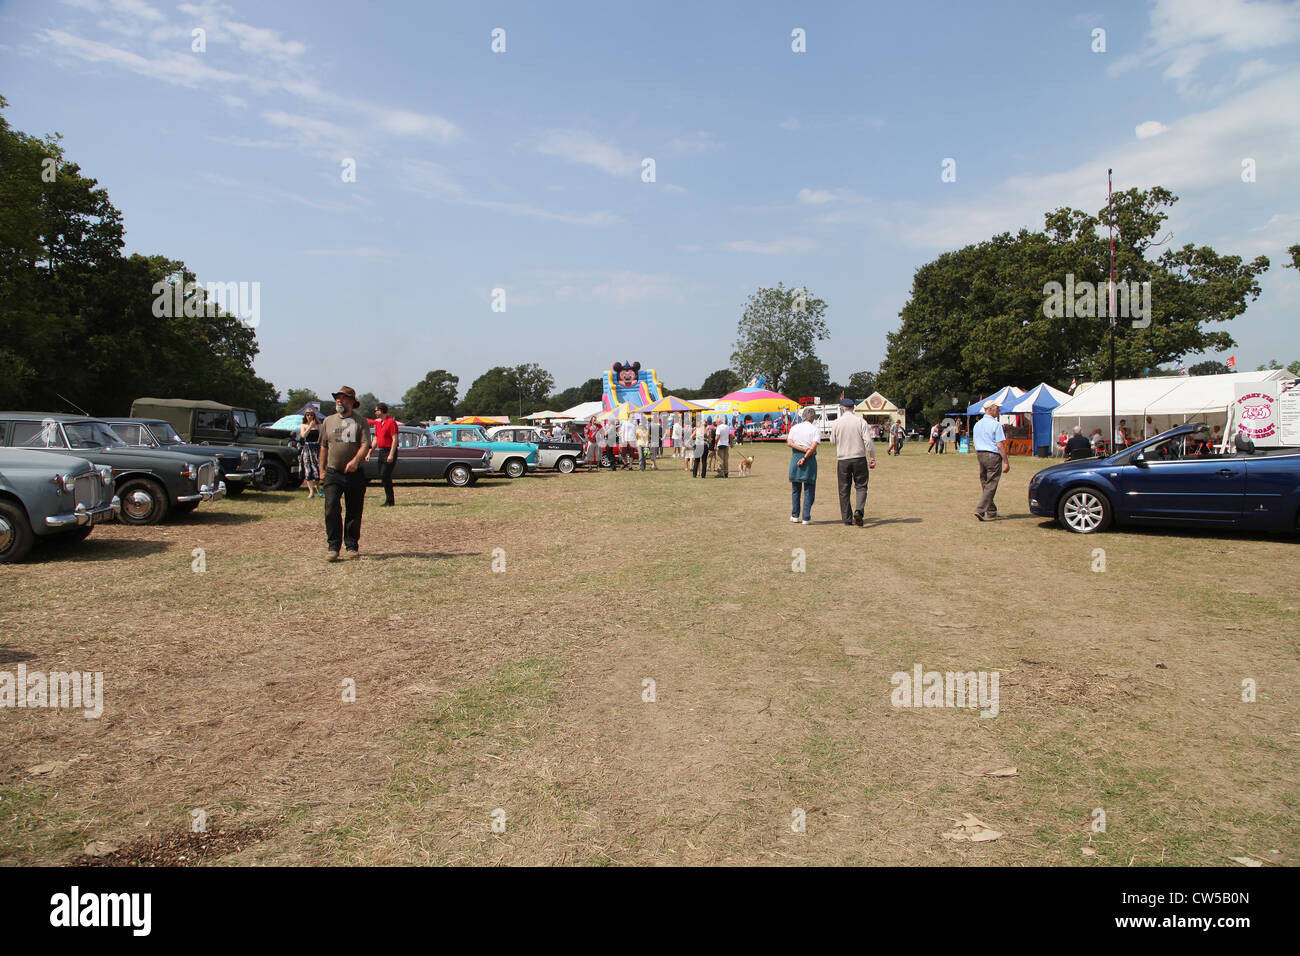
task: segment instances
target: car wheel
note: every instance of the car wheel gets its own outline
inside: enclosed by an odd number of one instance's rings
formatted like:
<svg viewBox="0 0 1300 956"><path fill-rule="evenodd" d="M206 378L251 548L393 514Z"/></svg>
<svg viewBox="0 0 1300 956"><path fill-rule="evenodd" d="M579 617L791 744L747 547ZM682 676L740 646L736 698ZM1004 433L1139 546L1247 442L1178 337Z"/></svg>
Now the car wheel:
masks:
<svg viewBox="0 0 1300 956"><path fill-rule="evenodd" d="M605 468L613 468L614 466L613 454L607 451L602 451L600 457L600 467Z"/></svg>
<svg viewBox="0 0 1300 956"><path fill-rule="evenodd" d="M246 489L245 482L227 482L226 489L226 497L237 497L243 494Z"/></svg>
<svg viewBox="0 0 1300 956"><path fill-rule="evenodd" d="M558 460L556 466L558 471L563 474L569 474L575 471L576 467L576 462L574 458L565 455Z"/></svg>
<svg viewBox="0 0 1300 956"><path fill-rule="evenodd" d="M513 458L507 461L503 469L506 476L512 479L516 479L525 475L527 471L526 463L523 459Z"/></svg>
<svg viewBox="0 0 1300 956"><path fill-rule="evenodd" d="M1078 486L1067 490L1062 496L1058 505L1057 514L1059 522L1070 531L1083 534L1097 533L1105 530L1111 523L1111 507L1105 495L1092 487Z"/></svg>
<svg viewBox="0 0 1300 956"><path fill-rule="evenodd" d="M118 486L117 491L121 504L119 519L122 523L132 525L154 525L162 521L169 511L170 501L162 485L151 479L136 478L128 480Z"/></svg>
<svg viewBox="0 0 1300 956"><path fill-rule="evenodd" d="M278 461L268 460L263 463L263 474L257 485L260 491L279 491L286 488L289 478L289 471Z"/></svg>
<svg viewBox="0 0 1300 956"><path fill-rule="evenodd" d="M0 501L0 564L15 563L23 560L31 550L35 537L24 509L12 502Z"/></svg>
<svg viewBox="0 0 1300 956"><path fill-rule="evenodd" d="M473 476L470 470L466 465L460 464L456 464L449 467L446 477L448 483L454 487L465 487L472 483Z"/></svg>

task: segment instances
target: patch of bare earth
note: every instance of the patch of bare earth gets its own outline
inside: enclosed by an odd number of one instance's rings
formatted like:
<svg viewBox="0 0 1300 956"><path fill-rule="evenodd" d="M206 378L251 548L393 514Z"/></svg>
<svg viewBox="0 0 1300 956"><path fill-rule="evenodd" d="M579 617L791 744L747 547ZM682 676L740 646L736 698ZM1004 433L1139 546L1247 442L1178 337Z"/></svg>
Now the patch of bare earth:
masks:
<svg viewBox="0 0 1300 956"><path fill-rule="evenodd" d="M1141 531L1077 537L1027 515L1025 489L1035 463L1017 459L998 496L1005 519L982 525L970 515L979 488L970 456L883 458L871 477L867 528L840 524L827 445L812 527L789 524L785 449L761 445L752 478L691 480L671 460L657 473L542 475L463 488L399 484L399 508L366 510L360 561L325 565L319 500L253 493L159 528L101 527L81 547L41 551L33 563L0 569L0 669L105 671L104 715L96 721L62 711L0 710L0 857L12 862L73 862L91 845L170 847L142 863L179 863L193 809L226 833L263 834L230 852L183 862L584 864L875 863L1226 864L1231 855L1290 865L1297 860L1297 660L1294 537ZM893 707L891 675L923 670L999 672L998 715L981 718L979 709ZM968 812L1002 836L984 843L944 838ZM1258 687L1254 703L1242 701L1244 680ZM1106 571L1094 572L1096 547L1105 548Z"/></svg>

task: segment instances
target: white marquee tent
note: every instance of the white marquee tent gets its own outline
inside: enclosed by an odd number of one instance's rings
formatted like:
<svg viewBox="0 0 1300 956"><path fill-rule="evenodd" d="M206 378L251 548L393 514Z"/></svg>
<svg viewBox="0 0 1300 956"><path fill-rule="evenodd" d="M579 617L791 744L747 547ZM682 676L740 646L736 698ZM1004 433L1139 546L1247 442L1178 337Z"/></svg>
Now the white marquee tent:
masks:
<svg viewBox="0 0 1300 956"><path fill-rule="evenodd" d="M1167 376L1116 381L1115 422L1125 419L1135 438L1141 438L1146 417L1150 416L1158 430L1162 431L1184 422L1198 420L1227 429L1228 411L1235 401L1235 384L1288 378L1289 374L1285 369L1200 376ZM1082 425L1086 434L1099 427L1104 435L1108 433L1111 408L1111 383L1102 380L1053 410L1053 432L1068 431L1076 424Z"/></svg>

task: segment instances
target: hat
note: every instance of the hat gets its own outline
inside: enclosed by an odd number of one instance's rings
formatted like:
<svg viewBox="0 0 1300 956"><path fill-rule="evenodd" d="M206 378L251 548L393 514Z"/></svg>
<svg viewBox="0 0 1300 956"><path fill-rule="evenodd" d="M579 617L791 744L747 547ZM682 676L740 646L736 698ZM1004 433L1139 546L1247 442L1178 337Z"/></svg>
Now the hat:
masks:
<svg viewBox="0 0 1300 956"><path fill-rule="evenodd" d="M985 402L982 406L982 410L987 411L988 408L993 407L1000 407L999 403L994 400L990 400Z"/></svg>
<svg viewBox="0 0 1300 956"><path fill-rule="evenodd" d="M331 396L336 399L342 396L350 399L353 404L357 404L358 399L355 390L349 386L343 386Z"/></svg>
<svg viewBox="0 0 1300 956"><path fill-rule="evenodd" d="M839 405L842 407L852 408L856 406L852 399L846 397L842 397L839 402Z"/></svg>

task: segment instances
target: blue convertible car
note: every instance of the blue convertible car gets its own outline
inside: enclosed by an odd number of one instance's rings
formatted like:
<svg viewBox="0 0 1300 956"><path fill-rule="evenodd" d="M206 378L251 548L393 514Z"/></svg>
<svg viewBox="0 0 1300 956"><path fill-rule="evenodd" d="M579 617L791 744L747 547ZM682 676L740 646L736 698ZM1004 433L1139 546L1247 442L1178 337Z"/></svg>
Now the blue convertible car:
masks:
<svg viewBox="0 0 1300 956"><path fill-rule="evenodd" d="M1300 531L1300 448L1255 448L1248 444L1224 455L1209 452L1207 427L1202 423L1186 423L1108 457L1066 462L1040 470L1031 480L1028 493L1031 513L1054 519L1069 530L1085 534L1103 531L1113 522L1213 527L1235 527L1264 531Z"/></svg>

